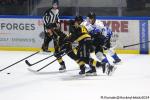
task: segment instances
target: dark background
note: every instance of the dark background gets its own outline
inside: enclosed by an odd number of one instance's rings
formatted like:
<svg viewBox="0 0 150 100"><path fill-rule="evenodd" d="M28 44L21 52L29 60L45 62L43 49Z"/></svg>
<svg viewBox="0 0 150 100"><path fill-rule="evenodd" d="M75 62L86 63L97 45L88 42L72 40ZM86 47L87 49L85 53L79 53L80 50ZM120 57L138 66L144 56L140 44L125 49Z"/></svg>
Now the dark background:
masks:
<svg viewBox="0 0 150 100"><path fill-rule="evenodd" d="M99 16L150 16L150 0L126 0L126 5L125 7L121 7L121 14L118 13L120 13L119 10L120 8L116 6L117 7L87 7L83 6L77 7L71 6L67 7L61 6L61 4L59 4L60 6L60 15L65 16L66 16L84 15L85 16L88 12L89 11L93 11ZM41 2L41 0L0 0L0 15L42 15L44 11L48 8L48 6L38 7L37 9L37 4L38 6ZM50 0L49 4L51 7L51 1L53 0ZM80 0L78 1L80 4ZM112 1L113 3L113 0L109 0Z"/></svg>

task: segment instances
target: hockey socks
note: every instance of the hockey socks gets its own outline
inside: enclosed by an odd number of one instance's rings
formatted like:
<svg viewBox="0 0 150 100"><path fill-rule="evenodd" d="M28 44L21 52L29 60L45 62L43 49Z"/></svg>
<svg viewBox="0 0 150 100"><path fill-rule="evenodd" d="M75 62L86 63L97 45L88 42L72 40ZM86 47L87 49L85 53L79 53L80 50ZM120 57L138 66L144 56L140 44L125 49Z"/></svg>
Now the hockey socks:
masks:
<svg viewBox="0 0 150 100"><path fill-rule="evenodd" d="M113 56L112 54L112 59L113 57L114 61L113 63L118 63L122 60L117 56L116 52Z"/></svg>
<svg viewBox="0 0 150 100"><path fill-rule="evenodd" d="M60 73L61 72L65 72L66 71L66 67L64 61L58 63L62 66L59 68Z"/></svg>
<svg viewBox="0 0 150 100"><path fill-rule="evenodd" d="M109 63L107 57L106 57L101 61L104 63Z"/></svg>

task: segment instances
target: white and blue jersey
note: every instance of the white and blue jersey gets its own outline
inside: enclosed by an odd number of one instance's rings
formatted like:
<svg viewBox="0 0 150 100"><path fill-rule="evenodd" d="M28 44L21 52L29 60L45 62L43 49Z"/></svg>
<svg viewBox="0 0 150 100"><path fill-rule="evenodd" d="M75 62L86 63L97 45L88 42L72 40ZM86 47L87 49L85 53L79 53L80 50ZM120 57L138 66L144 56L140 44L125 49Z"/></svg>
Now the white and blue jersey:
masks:
<svg viewBox="0 0 150 100"><path fill-rule="evenodd" d="M114 63L117 63L121 61L121 60L117 55L113 49L110 49L111 46L110 39L111 38L113 34L111 29L103 24L104 23L99 20L96 20L94 24L89 24L91 23L87 20L84 21L80 24L84 26L85 26L87 30L91 35L91 37L92 35L94 39L93 40L93 44L95 47L95 51L97 58L103 62L108 63L110 64L105 54L103 54L103 50L100 45L105 46L105 49L107 49L110 55L114 60ZM101 33L100 35L96 33Z"/></svg>
<svg viewBox="0 0 150 100"><path fill-rule="evenodd" d="M107 38L110 38L112 36L112 32L111 29L104 25L103 22L102 22L98 20L96 20L94 24L90 24L88 20L86 20L82 22L81 25L85 26L88 32L92 35L99 33L103 33L101 34L103 35Z"/></svg>

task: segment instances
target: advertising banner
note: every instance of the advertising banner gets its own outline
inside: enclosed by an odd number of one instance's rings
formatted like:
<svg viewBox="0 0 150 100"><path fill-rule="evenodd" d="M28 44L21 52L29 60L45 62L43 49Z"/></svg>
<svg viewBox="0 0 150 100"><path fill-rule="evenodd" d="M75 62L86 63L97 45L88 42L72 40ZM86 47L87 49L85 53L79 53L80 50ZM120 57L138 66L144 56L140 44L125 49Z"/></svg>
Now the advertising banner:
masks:
<svg viewBox="0 0 150 100"><path fill-rule="evenodd" d="M40 38L40 33L43 32L43 28L42 19L36 19L32 18L34 19L20 18L0 18L0 46L7 46L24 47L40 47L42 42L44 41Z"/></svg>
<svg viewBox="0 0 150 100"><path fill-rule="evenodd" d="M37 18L11 18L7 17L7 18L0 17L0 44L1 48L3 46L10 47L8 46L15 47L26 47L41 48L41 46L43 42L43 37L44 31L43 26L43 22L41 17ZM99 18L96 20L101 20L104 24L111 28L113 32L113 36L111 40L112 44L116 49L131 50L141 50L141 53L147 53L149 50L149 45L147 44L139 45L126 48L123 48L123 46L129 45L146 41L148 41L150 37L149 33L150 27L149 22L150 24L150 21L146 20L134 19L120 19L116 17L117 18L109 19L110 18L106 19ZM61 18L60 22L61 30L67 34L69 29L68 22L69 19L70 21L70 17L65 17L67 18ZM51 42L49 46L49 47L53 47L53 43Z"/></svg>
<svg viewBox="0 0 150 100"><path fill-rule="evenodd" d="M117 49L123 49L123 46L126 45L137 43L138 43L140 38L139 37L139 20L107 20L97 19L100 20L105 24L103 25L106 25L111 28L113 32L113 36L111 40L113 46L117 47ZM68 30L68 26L67 21L69 19L65 19L61 20L61 27L62 31L66 32L67 34ZM130 49L134 50L139 49L139 46L135 46L133 47L127 48L125 49Z"/></svg>

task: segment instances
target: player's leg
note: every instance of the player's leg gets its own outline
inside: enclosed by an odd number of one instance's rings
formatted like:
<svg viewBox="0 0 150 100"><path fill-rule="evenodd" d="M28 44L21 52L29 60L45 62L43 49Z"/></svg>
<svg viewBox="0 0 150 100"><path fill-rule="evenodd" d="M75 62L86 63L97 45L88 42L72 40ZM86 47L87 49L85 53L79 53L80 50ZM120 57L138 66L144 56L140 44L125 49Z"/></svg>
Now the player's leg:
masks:
<svg viewBox="0 0 150 100"><path fill-rule="evenodd" d="M44 41L42 45L42 50L46 52L48 52L48 49L49 43L52 39L50 36L49 37L47 32L45 32Z"/></svg>
<svg viewBox="0 0 150 100"><path fill-rule="evenodd" d="M114 67L110 65L110 64L97 61L91 58L90 57L91 49L90 49L87 47L91 45L86 45L86 47L84 43L84 45L80 45L81 47L79 49L77 54L79 55L80 59L80 61L82 61L89 65L90 66L90 70L86 72L86 75L89 76L96 76L97 75L96 71L96 67L102 67L103 72L104 74L106 69L108 75L110 73L113 71L111 69ZM85 70L84 67L83 70Z"/></svg>
<svg viewBox="0 0 150 100"><path fill-rule="evenodd" d="M65 62L61 59L63 58L59 58L58 61L61 66L59 69L60 72L65 72L66 70Z"/></svg>
<svg viewBox="0 0 150 100"><path fill-rule="evenodd" d="M61 56L55 55L56 59L57 58L59 59L57 60L61 67L59 69L60 72L65 72L66 70L65 62L63 60ZM57 53L57 52L56 51L56 53Z"/></svg>
<svg viewBox="0 0 150 100"><path fill-rule="evenodd" d="M95 50L95 54L98 59L102 62L105 63L109 63L109 62L106 55L105 55L103 51L103 47L101 45L97 45L99 46L96 46Z"/></svg>
<svg viewBox="0 0 150 100"><path fill-rule="evenodd" d="M95 54L98 60L99 59L101 61L102 65L103 72L105 72L105 68L106 69L105 67L110 64L109 63L109 62L106 55L104 53L103 47L102 46L104 45L104 41L105 37L102 35L98 35L95 39L94 37L93 44L94 48L95 46Z"/></svg>
<svg viewBox="0 0 150 100"><path fill-rule="evenodd" d="M109 39L106 44L105 46L107 49L108 54L114 59L114 63L118 63L122 61L121 60L113 48L111 48L111 44L110 39Z"/></svg>
<svg viewBox="0 0 150 100"><path fill-rule="evenodd" d="M97 61L91 58L90 59L90 65L93 66L97 67L98 68L102 68L103 73L105 73L106 68L107 64L108 63L103 62L105 63Z"/></svg>
<svg viewBox="0 0 150 100"><path fill-rule="evenodd" d="M65 72L66 70L65 62L63 60L60 54L58 53L61 52L60 48L58 44L58 41L53 41L54 42L54 46L55 52L54 51L55 55L55 56L58 60L58 64L59 63L61 67L59 69L60 72Z"/></svg>
<svg viewBox="0 0 150 100"><path fill-rule="evenodd" d="M108 52L114 60L113 63L116 63L114 64L121 62L121 59L120 59L115 51L111 49L108 49Z"/></svg>
<svg viewBox="0 0 150 100"><path fill-rule="evenodd" d="M93 43L95 47L95 53L97 58L101 61L103 73L106 72L108 75L112 72L114 71L112 70L114 67L114 66L110 64L107 58L107 57L103 52L103 47L102 46L106 43L104 41L105 37L104 36L100 36L98 40L96 41L92 41L95 43Z"/></svg>
<svg viewBox="0 0 150 100"><path fill-rule="evenodd" d="M93 41L93 45L95 48L95 54L98 59L102 62L105 63L109 63L109 62L106 56L103 51L104 51L103 48L104 43L105 44L104 40L105 42L105 36L103 35L99 35L101 34L97 35L97 37L95 37Z"/></svg>
<svg viewBox="0 0 150 100"><path fill-rule="evenodd" d="M85 62L85 63L89 65L90 69L90 70L86 72L86 75L97 75L96 72L96 66L93 66L90 60L91 59L93 58L90 58L90 54L92 50L93 52L92 43L91 39L88 38L79 43L80 47L79 51L78 49L78 54L80 58L80 60Z"/></svg>
<svg viewBox="0 0 150 100"><path fill-rule="evenodd" d="M72 48L72 44L68 42L69 43L65 43L65 46L64 44L62 49L64 50L65 48L65 54L66 52L68 56L72 59L78 64L80 68L80 72L79 73L80 75L84 75L85 73L85 62L81 61L77 54L76 54L74 50L76 48ZM77 52L77 51L76 50L76 52Z"/></svg>
<svg viewBox="0 0 150 100"><path fill-rule="evenodd" d="M80 68L79 75L85 75L85 71L86 67L85 64L86 64L81 58L80 60L76 60L76 61L78 64Z"/></svg>

